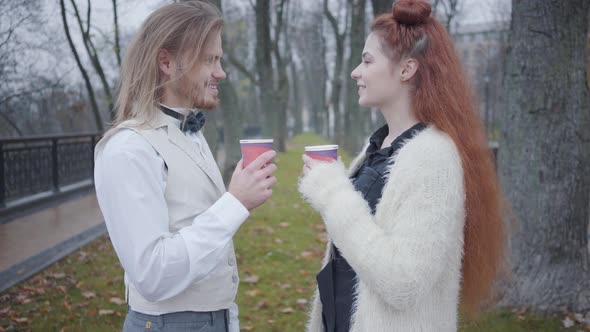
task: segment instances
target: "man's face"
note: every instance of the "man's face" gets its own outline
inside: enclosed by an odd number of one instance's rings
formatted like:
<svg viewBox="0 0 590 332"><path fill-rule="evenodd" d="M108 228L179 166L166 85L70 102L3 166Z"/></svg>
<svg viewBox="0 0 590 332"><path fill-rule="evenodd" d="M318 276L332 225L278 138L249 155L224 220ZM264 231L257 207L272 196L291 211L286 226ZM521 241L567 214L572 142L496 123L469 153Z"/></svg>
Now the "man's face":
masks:
<svg viewBox="0 0 590 332"><path fill-rule="evenodd" d="M218 88L219 81L227 77L221 66L221 60L223 53L220 32L204 47L201 58L196 61L194 66L182 76L184 69L178 66L175 75L181 78L177 80L173 80L171 88L173 93L186 104L188 108L213 109L219 105Z"/></svg>

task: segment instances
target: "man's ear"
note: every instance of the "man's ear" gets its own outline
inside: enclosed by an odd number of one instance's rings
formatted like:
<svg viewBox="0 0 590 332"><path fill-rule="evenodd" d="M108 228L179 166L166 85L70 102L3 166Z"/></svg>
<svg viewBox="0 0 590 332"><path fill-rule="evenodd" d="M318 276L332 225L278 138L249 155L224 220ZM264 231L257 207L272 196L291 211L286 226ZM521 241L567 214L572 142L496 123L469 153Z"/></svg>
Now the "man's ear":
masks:
<svg viewBox="0 0 590 332"><path fill-rule="evenodd" d="M164 49L160 49L158 52L157 58L158 62L158 66L160 70L164 77L170 77L171 74L174 67L174 60L171 53L168 50Z"/></svg>
<svg viewBox="0 0 590 332"><path fill-rule="evenodd" d="M417 70L419 65L417 61L415 59L411 58L408 58L402 61L401 81L407 81L413 77Z"/></svg>

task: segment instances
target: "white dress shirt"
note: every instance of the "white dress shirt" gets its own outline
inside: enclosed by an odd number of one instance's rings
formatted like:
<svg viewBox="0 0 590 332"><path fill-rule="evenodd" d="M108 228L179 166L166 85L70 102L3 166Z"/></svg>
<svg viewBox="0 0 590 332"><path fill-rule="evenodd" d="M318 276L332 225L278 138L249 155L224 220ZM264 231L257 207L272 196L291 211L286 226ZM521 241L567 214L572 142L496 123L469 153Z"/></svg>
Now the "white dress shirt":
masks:
<svg viewBox="0 0 590 332"><path fill-rule="evenodd" d="M97 196L113 246L131 283L144 285L143 289L154 290L151 294L144 295L155 302L171 298L185 290L192 282L205 278L217 263L218 255L229 243L240 226L249 217L249 212L231 193L227 192L205 212L195 217L191 225L176 233L168 233L168 211L164 195L167 177L167 171L164 161L150 144L142 136L130 129L122 129L111 138L102 151L98 152L95 164L95 184ZM235 303L230 307L230 332L239 331L238 309ZM184 134L198 146L198 150L205 156L204 143L198 135L189 131ZM164 269L170 277L160 278ZM158 312L142 312L146 314L158 315L163 314ZM181 124L179 120L169 117L177 125ZM173 109L186 115L187 110ZM154 244L153 238L160 239Z"/></svg>

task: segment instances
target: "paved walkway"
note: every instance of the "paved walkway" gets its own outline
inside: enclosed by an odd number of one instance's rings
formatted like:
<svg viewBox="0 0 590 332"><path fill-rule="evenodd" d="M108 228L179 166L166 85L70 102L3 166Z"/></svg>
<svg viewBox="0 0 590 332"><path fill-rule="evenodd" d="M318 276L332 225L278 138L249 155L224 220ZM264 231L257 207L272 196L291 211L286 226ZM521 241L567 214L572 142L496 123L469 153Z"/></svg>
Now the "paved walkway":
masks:
<svg viewBox="0 0 590 332"><path fill-rule="evenodd" d="M55 206L14 220L4 224L0 224L0 292L20 281L25 279L99 236L105 232L105 228L103 220L94 192L87 195L70 200Z"/></svg>

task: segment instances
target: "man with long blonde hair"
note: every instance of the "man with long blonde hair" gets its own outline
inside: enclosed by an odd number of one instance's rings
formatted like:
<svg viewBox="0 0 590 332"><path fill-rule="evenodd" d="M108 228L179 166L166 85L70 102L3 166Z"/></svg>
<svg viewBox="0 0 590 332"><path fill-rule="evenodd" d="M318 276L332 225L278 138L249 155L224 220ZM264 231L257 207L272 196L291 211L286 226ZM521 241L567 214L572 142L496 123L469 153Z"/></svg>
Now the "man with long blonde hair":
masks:
<svg viewBox="0 0 590 332"><path fill-rule="evenodd" d="M212 110L219 104L217 84L226 77L220 62L223 52L221 46L222 19L219 11L213 6L200 0L166 5L148 16L127 50L121 69L121 84L117 104L115 125L98 144L95 151L95 183L97 196L113 246L125 271L126 298L129 308L122 331L141 331L148 329L167 331L239 331L238 314L235 298L239 281L232 238L251 210L264 203L272 194L271 188L276 182L273 150L265 153L246 167L239 161L226 192L219 169L200 129L204 123L204 114L195 110Z"/></svg>

